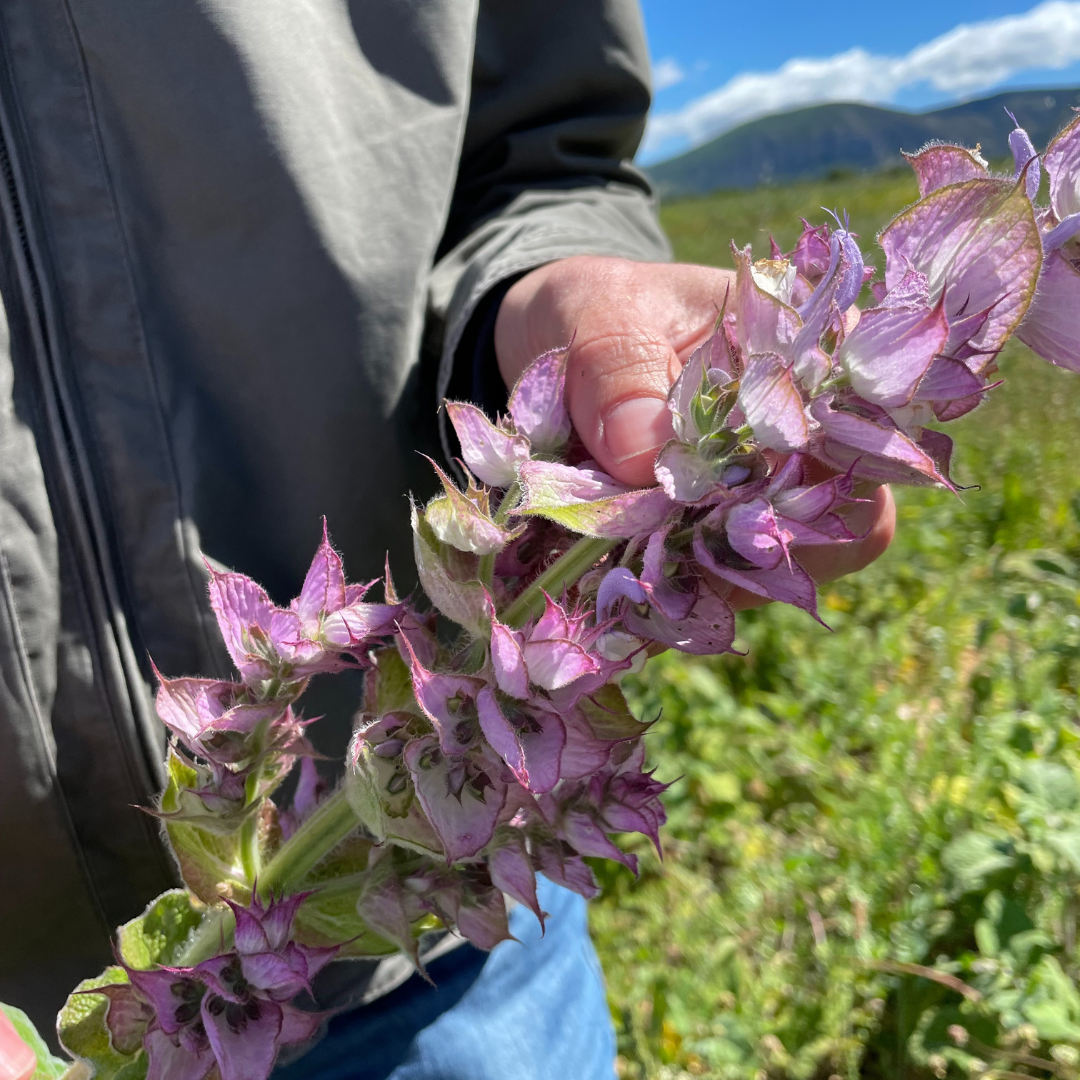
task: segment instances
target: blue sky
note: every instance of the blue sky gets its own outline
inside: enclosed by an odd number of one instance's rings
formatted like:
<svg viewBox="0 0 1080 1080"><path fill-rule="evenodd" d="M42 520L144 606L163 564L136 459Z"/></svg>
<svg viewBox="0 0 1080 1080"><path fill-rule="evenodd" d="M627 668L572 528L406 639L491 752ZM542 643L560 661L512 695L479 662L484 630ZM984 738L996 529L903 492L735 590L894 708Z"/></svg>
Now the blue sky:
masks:
<svg viewBox="0 0 1080 1080"><path fill-rule="evenodd" d="M901 5L833 0L824 8L786 0L753 3L712 0L642 0L657 85L655 105L641 160L645 163L673 155L759 114L830 99L875 101L914 108L981 95L1003 86L1056 86L1080 84L1080 0L977 0L907 0Z"/></svg>

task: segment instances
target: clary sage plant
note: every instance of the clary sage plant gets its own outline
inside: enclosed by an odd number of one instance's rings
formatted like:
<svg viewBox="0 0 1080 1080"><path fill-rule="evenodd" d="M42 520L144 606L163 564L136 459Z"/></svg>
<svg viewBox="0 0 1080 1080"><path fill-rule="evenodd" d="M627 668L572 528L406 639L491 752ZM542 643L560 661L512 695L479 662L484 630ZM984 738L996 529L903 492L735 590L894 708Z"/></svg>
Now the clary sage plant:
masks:
<svg viewBox="0 0 1080 1080"><path fill-rule="evenodd" d="M444 492L412 512L415 560L424 595L399 597L388 568L378 600L368 599L377 582L351 586L325 532L298 598L281 608L247 576L210 568L210 600L238 674L234 681L160 677L156 711L171 733L167 786L156 808L187 889L167 893L117 934L116 965L76 989L59 1019L59 1036L75 1063L39 1060L40 1075L159 1080L266 1080L282 1047L310 1040L322 1021L309 995L314 976L331 961L403 951L422 971L419 940L427 929L449 927L485 950L508 938L506 897L546 918L537 901L536 873L590 898L598 892L586 856L636 863L616 842L620 833L641 832L659 847L665 785L645 768L644 732L619 690L619 677L662 648L711 655L731 650L735 631L731 586L817 614L815 583L799 562L800 549L858 539L849 522L862 481L950 486L950 440L938 427L974 409L995 383L995 358L1013 332L1052 363L1080 371L1080 117L1039 156L1019 127L1010 136L1016 176L993 176L976 150L934 144L911 156L922 196L883 231L884 277L867 265L846 220L805 228L793 251L754 262L749 248L734 251L737 273L711 336L690 358L668 396L675 436L657 455L655 487L633 491L598 469L574 433L565 404L566 349L543 355L525 372L496 421L466 402L445 405L463 458L460 483L435 466ZM313 675L361 669L367 690L340 787L324 791L297 705ZM287 806L272 796L294 769L299 779ZM851 309L868 284L875 300L856 320ZM1035 203L1044 169L1049 179L1049 206Z"/></svg>

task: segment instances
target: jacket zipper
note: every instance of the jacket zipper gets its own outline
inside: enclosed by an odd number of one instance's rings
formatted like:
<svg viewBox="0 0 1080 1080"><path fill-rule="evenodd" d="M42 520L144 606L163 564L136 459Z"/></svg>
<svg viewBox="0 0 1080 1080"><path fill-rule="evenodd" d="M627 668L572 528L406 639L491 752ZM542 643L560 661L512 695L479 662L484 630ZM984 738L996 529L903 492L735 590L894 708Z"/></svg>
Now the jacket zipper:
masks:
<svg viewBox="0 0 1080 1080"><path fill-rule="evenodd" d="M9 78L5 63L0 78L0 212L10 237L18 285L30 335L42 421L47 437L49 454L42 454L53 497L63 501L62 517L76 561L93 632L112 640L97 643L96 653L110 717L119 730L119 740L127 752L127 765L139 789L151 796L159 790L164 778L159 752L150 733L158 726L129 635L114 569L108 557L110 545L89 462L59 360L58 336L46 285L49 279L33 225L24 177L19 165Z"/></svg>

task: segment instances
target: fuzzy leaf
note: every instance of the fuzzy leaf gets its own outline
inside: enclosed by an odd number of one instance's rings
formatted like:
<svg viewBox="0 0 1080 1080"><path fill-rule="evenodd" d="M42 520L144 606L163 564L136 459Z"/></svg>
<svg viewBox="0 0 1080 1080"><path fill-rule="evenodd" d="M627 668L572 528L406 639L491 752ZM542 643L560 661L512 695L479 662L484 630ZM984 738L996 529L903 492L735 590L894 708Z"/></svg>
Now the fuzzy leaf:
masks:
<svg viewBox="0 0 1080 1080"><path fill-rule="evenodd" d="M447 617L463 626L477 637L486 634L486 592L479 581L465 576L471 564L474 578L476 557L449 549L435 534L430 525L414 506L412 516L415 562L422 587L430 600Z"/></svg>
<svg viewBox="0 0 1080 1080"><path fill-rule="evenodd" d="M141 915L120 927L118 931L118 943L122 957L129 967L147 971L157 965L167 966L175 964L188 938L201 923L204 914L193 902L186 889L174 889L161 895L151 902Z"/></svg>
<svg viewBox="0 0 1080 1080"><path fill-rule="evenodd" d="M635 490L619 483L599 470L576 468L552 462L530 461L521 467L520 476L525 488L525 497L515 514L543 516L575 532L594 537L625 538L652 531L659 527L675 507L666 494L657 488Z"/></svg>
<svg viewBox="0 0 1080 1080"><path fill-rule="evenodd" d="M147 1061L145 1053L141 1050L132 1055L121 1054L113 1047L106 1021L108 998L103 995L81 993L103 986L127 983L129 978L121 967L111 967L95 978L83 980L69 997L57 1019L57 1031L62 1046L75 1057L89 1062L94 1069L94 1080L141 1080L146 1075Z"/></svg>

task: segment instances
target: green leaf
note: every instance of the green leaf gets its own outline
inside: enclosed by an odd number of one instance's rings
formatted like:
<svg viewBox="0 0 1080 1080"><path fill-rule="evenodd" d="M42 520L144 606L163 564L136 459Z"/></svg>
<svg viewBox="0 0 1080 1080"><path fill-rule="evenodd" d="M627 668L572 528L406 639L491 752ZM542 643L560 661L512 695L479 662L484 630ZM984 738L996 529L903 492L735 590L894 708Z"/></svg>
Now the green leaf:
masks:
<svg viewBox="0 0 1080 1080"><path fill-rule="evenodd" d="M633 714L620 687L615 683L608 683L595 692L580 699L577 706L585 716L595 737L602 740L621 740L639 737L650 725L641 723Z"/></svg>
<svg viewBox="0 0 1080 1080"><path fill-rule="evenodd" d="M242 880L239 850L235 836L222 836L189 824L167 822L166 827L169 839L179 864L184 882L202 903L211 904L220 900L218 883Z"/></svg>
<svg viewBox="0 0 1080 1080"><path fill-rule="evenodd" d="M153 901L141 915L120 927L118 937L121 954L125 962L132 968L147 970L159 965L165 966L175 964L185 944L202 921L203 912L196 908L187 890L177 889L164 893Z"/></svg>
<svg viewBox="0 0 1080 1080"><path fill-rule="evenodd" d="M67 1070L70 1063L53 1056L47 1045L27 1015L20 1009L0 1003L0 1010L8 1017L19 1036L35 1054L37 1061L37 1067L31 1080L59 1080Z"/></svg>
<svg viewBox="0 0 1080 1080"><path fill-rule="evenodd" d="M436 608L446 616L464 627L477 637L485 637L489 629L486 611L486 591L477 578L479 565L477 556L455 550L438 539L424 517L414 505L412 512L415 564L423 589Z"/></svg>
<svg viewBox="0 0 1080 1080"><path fill-rule="evenodd" d="M1080 787L1072 770L1062 764L1040 760L1033 760L1025 763L1019 778L1021 784L1027 792L1050 811L1062 811L1072 809L1080 800Z"/></svg>
<svg viewBox="0 0 1080 1080"><path fill-rule="evenodd" d="M374 658L375 668L368 680L368 692L365 696L365 709L377 716L383 716L390 711L416 711L410 671L396 647L390 646L377 651Z"/></svg>
<svg viewBox="0 0 1080 1080"><path fill-rule="evenodd" d="M339 958L356 958L385 956L399 951L398 947L373 933L357 913L356 904L363 881L358 880L351 887L343 888L330 885L311 896L302 906L295 922L298 939L303 943L317 946L340 945Z"/></svg>
<svg viewBox="0 0 1080 1080"><path fill-rule="evenodd" d="M998 871L1013 866L1014 860L1010 845L979 832L968 832L951 842L942 853L942 862L946 869L951 872L962 891L971 891L981 887L986 877Z"/></svg>
<svg viewBox="0 0 1080 1080"><path fill-rule="evenodd" d="M129 982L126 973L121 967L111 967L95 978L84 980L69 997L58 1018L58 1033L62 1046L74 1056L90 1062L94 1069L94 1080L141 1080L146 1076L147 1061L145 1053L141 1049L134 1055L121 1054L113 1047L106 1023L108 999L102 995L80 993L98 987Z"/></svg>

